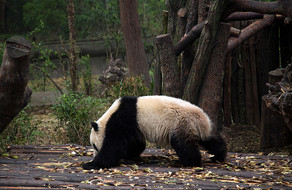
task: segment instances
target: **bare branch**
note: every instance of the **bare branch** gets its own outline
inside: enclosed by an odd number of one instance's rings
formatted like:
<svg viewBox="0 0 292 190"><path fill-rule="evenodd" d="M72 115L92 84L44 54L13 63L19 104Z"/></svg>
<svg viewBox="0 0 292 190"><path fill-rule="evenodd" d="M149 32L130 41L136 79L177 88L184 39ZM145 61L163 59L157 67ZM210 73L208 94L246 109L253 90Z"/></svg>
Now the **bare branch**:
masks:
<svg viewBox="0 0 292 190"><path fill-rule="evenodd" d="M288 17L292 17L292 5L291 0L280 0L273 2L261 2L250 0L232 0L229 8L227 12L226 11L226 16L227 16L231 13L237 11L247 11L260 13L265 14L280 14L284 15Z"/></svg>
<svg viewBox="0 0 292 190"><path fill-rule="evenodd" d="M238 46L244 41L253 35L260 30L270 25L271 25L275 18L275 16L273 15L266 15L265 14L264 19L259 20L253 23L241 31L241 32L238 38L231 37L229 40L228 44L227 51L228 52L232 50L236 47Z"/></svg>
<svg viewBox="0 0 292 190"><path fill-rule="evenodd" d="M223 20L228 21L237 21L244 20L259 19L263 18L263 14L259 13L251 12L236 12L231 14L226 18Z"/></svg>

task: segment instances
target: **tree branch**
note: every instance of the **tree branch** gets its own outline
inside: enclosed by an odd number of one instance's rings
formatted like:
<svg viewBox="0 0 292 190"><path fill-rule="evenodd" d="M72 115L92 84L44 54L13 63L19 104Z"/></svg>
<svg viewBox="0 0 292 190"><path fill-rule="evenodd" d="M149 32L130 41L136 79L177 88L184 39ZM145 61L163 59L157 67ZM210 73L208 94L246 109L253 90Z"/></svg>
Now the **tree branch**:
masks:
<svg viewBox="0 0 292 190"><path fill-rule="evenodd" d="M279 0L275 2L259 2L251 0L232 0L228 7L227 11L226 11L224 16L221 18L226 18L227 20L228 21L235 20L237 17L239 20L244 19L258 18L262 16L261 15L260 13L265 14L281 14L292 18L292 5L291 1L287 0ZM197 25L192 28L174 47L175 54L178 56L185 48L195 40L200 37L200 35L204 25L207 21L204 21ZM237 11L245 11L256 12L254 13L233 13Z"/></svg>
<svg viewBox="0 0 292 190"><path fill-rule="evenodd" d="M275 16L273 15L266 15L265 14L264 19L259 20L253 23L247 27L242 30L238 38L232 37L229 39L228 43L227 52L231 51L232 50L238 46L244 41L253 35L260 30L270 25L271 25L275 18Z"/></svg>
<svg viewBox="0 0 292 190"><path fill-rule="evenodd" d="M247 11L260 13L265 14L280 14L284 15L288 17L292 17L292 5L291 0L280 0L273 2L261 2L250 0L232 0L230 4L227 13L226 11L226 15L227 17L230 13L238 11Z"/></svg>
<svg viewBox="0 0 292 190"><path fill-rule="evenodd" d="M261 19L263 18L263 14L259 13L251 12L237 12L230 14L226 19L225 17L224 21L235 21L246 20L257 19Z"/></svg>

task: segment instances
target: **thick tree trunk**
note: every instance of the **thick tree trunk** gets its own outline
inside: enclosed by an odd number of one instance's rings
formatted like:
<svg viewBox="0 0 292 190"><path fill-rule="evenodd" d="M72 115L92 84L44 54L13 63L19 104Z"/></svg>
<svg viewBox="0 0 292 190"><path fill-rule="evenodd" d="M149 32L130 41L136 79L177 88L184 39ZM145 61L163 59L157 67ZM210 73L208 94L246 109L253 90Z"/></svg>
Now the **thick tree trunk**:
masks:
<svg viewBox="0 0 292 190"><path fill-rule="evenodd" d="M186 84L189 73L194 57L194 49L195 43L191 43L191 44L187 46L183 52L182 56L181 71L181 80L182 88L180 89L184 89L185 84ZM190 0L187 4L188 13L187 20L186 28L184 32L185 32L186 35L197 23L198 21L198 1Z"/></svg>
<svg viewBox="0 0 292 190"><path fill-rule="evenodd" d="M31 94L31 90L27 86L29 70L29 60L30 50L31 46L25 39L19 36L14 36L6 40L6 47L4 52L2 64L0 70L0 133L4 132L3 131L12 120L27 104Z"/></svg>
<svg viewBox="0 0 292 190"><path fill-rule="evenodd" d="M168 0L170 1L166 1L166 5L168 12L168 33L170 34L171 38L173 41L175 43L180 40L181 36L181 28L179 28L178 23L178 13L179 9L185 7L187 0Z"/></svg>
<svg viewBox="0 0 292 190"><path fill-rule="evenodd" d="M169 34L163 34L165 35L160 35L156 37L156 45L160 56L161 66L162 75L163 87L163 94L170 96L177 97L181 97L182 95L181 84L179 70L177 64L177 58L174 53L172 40Z"/></svg>
<svg viewBox="0 0 292 190"><path fill-rule="evenodd" d="M187 100L195 104L197 101L200 87L203 80L204 74L209 62L211 55L212 50L215 44L216 33L217 33L219 26L222 14L223 14L228 4L229 0L216 0L208 16L208 24L205 25L200 38L199 43L192 66L184 91L183 99Z"/></svg>
<svg viewBox="0 0 292 190"><path fill-rule="evenodd" d="M225 66L226 50L228 40L230 33L230 26L227 24L221 24L216 37L215 47L213 49L211 55L210 62L204 76L204 81L201 87L198 102L198 106L202 108L209 116L214 126L214 128L218 128L219 124L219 116L221 111L222 97L222 93L223 75Z"/></svg>
<svg viewBox="0 0 292 190"><path fill-rule="evenodd" d="M68 17L69 35L69 39L70 47L69 54L70 68L70 72L72 87L72 91L77 91L78 85L77 65L78 63L78 50L75 37L74 23L75 19L74 1L72 0L68 0L67 11Z"/></svg>
<svg viewBox="0 0 292 190"><path fill-rule="evenodd" d="M124 39L126 50L128 65L129 70L130 74L137 75L144 75L145 84L150 88L150 76L148 70L149 70L148 66L147 59L142 40L141 33L141 29L140 25L137 4L137 0L124 0L120 2L120 12L123 34L124 32Z"/></svg>

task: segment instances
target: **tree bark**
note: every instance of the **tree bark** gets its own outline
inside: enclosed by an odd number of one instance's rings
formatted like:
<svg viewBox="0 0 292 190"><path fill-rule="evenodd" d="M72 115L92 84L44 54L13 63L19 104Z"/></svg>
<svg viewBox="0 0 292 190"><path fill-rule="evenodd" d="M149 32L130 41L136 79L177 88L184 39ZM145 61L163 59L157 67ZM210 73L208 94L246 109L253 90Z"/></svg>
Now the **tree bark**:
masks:
<svg viewBox="0 0 292 190"><path fill-rule="evenodd" d="M71 87L73 92L76 92L78 87L78 77L77 72L78 56L78 48L76 43L74 26L75 18L74 1L72 0L68 0L67 10L68 18L69 33L69 37L70 49L68 54L69 58L70 68L70 73L72 86Z"/></svg>
<svg viewBox="0 0 292 190"><path fill-rule="evenodd" d="M221 17L224 12L225 11L229 1L227 0L216 0L209 13L208 18L208 23L205 25L200 38L199 43L192 66L184 91L183 99L187 100L193 103L197 102L199 91L204 75L206 69L210 61L211 53L215 43L216 35L220 23Z"/></svg>
<svg viewBox="0 0 292 190"><path fill-rule="evenodd" d="M182 95L181 84L179 70L177 64L177 58L174 53L173 46L171 38L169 34L163 34L165 35L160 35L156 37L156 45L160 56L161 66L162 75L163 87L163 94L170 96L177 97L181 97Z"/></svg>
<svg viewBox="0 0 292 190"><path fill-rule="evenodd" d="M232 115L231 98L231 87L232 89L231 81L232 67L231 56L231 52L227 53L225 63L224 84L223 89L223 108L224 124L226 127L230 127L232 122L231 113Z"/></svg>
<svg viewBox="0 0 292 190"><path fill-rule="evenodd" d="M225 17L224 21L236 21L245 20L258 19L262 19L264 15L260 13L248 12L237 12L230 14L226 19Z"/></svg>
<svg viewBox="0 0 292 190"><path fill-rule="evenodd" d="M230 38L227 49L228 49L228 52L232 50L236 47L239 46L242 42L246 40L250 37L254 35L259 31L264 28L272 24L274 20L275 16L273 15L268 15L264 16L264 19L259 20L253 23L247 27L242 30L238 38L234 37Z"/></svg>
<svg viewBox="0 0 292 190"><path fill-rule="evenodd" d="M31 46L25 39L19 36L14 36L6 40L6 47L4 52L2 64L0 70L0 135L11 121L27 104L31 94L31 90L27 86L29 71L29 60L30 50Z"/></svg>
<svg viewBox="0 0 292 190"><path fill-rule="evenodd" d="M205 73L204 79L201 88L198 101L198 106L202 108L208 115L213 123L214 127L218 129L219 123L219 117L221 109L222 99L222 92L223 76L225 65L226 53L226 49L228 40L230 33L230 25L226 24L221 24L218 31L216 36L216 40L215 44L216 44L211 53L212 57L210 58L210 62L207 69Z"/></svg>
<svg viewBox="0 0 292 190"><path fill-rule="evenodd" d="M125 44L128 63L129 72L134 75L143 75L146 86L150 87L150 76L148 70L149 70L148 66L147 59L142 40L140 23L139 22L139 18L137 4L137 0L124 0L120 2L120 13L122 28L124 35L124 40Z"/></svg>
<svg viewBox="0 0 292 190"><path fill-rule="evenodd" d="M237 11L245 11L261 13L266 14L281 14L286 16L292 18L292 5L291 0L280 0L272 2L260 2L252 0L231 0L231 2L229 6L228 11L226 11L225 16L227 16L231 13Z"/></svg>
<svg viewBox="0 0 292 190"><path fill-rule="evenodd" d="M180 89L184 89L186 83L188 78L190 69L194 58L194 49L195 43L189 43L191 44L187 46L183 52L182 56L181 71L181 80L182 88ZM198 21L198 1L190 0L187 4L188 13L187 20L186 28L184 32L185 32L186 35L197 23Z"/></svg>

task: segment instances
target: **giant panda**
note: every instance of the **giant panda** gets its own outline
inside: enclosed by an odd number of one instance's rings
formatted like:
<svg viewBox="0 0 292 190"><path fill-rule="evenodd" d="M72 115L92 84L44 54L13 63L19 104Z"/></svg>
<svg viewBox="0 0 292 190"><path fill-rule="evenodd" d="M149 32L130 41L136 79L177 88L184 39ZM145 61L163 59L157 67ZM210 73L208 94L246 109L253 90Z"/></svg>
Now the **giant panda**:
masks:
<svg viewBox="0 0 292 190"><path fill-rule="evenodd" d="M90 142L95 150L95 157L92 162L85 163L82 167L87 170L91 169L108 168L117 165L120 159L131 159L139 157L141 153L145 150L146 140L163 147L171 147L175 150L180 162L183 166L201 166L201 156L199 148L201 146L205 148L209 153L214 155L213 160L223 162L225 159L227 151L225 143L219 132L212 131L212 124L208 116L199 107L181 99L165 96L143 96L139 97L124 97L117 99L98 121L91 123L92 127L90 137Z"/></svg>

